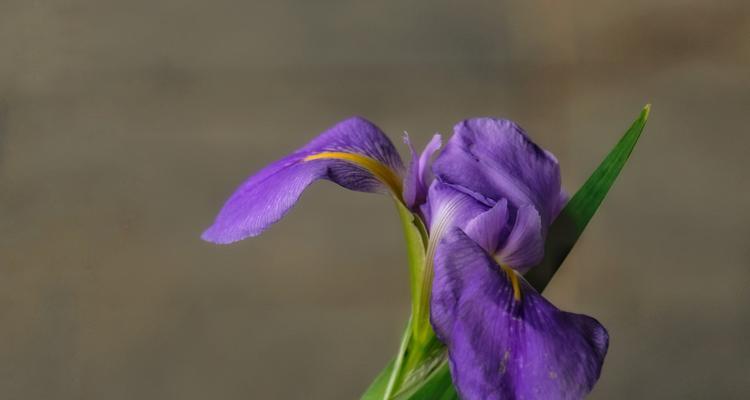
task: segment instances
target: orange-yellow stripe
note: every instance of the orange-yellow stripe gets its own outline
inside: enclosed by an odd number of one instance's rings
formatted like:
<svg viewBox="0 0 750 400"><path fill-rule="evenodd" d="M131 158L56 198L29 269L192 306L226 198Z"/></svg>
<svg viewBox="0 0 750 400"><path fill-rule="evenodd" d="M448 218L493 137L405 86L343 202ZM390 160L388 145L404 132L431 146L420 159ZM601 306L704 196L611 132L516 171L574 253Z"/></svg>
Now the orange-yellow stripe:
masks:
<svg viewBox="0 0 750 400"><path fill-rule="evenodd" d="M322 152L304 157L304 161L310 161L320 159L334 159L347 161L360 167L368 171L380 181L384 183L400 200L402 196L402 185L401 180L397 173L387 166L375 159L365 156L359 154L342 152Z"/></svg>
<svg viewBox="0 0 750 400"><path fill-rule="evenodd" d="M513 292L514 300L519 301L521 300L521 291L520 282L517 273L513 269L509 267L504 265L500 265L501 269L505 272L509 279L511 283L513 288Z"/></svg>

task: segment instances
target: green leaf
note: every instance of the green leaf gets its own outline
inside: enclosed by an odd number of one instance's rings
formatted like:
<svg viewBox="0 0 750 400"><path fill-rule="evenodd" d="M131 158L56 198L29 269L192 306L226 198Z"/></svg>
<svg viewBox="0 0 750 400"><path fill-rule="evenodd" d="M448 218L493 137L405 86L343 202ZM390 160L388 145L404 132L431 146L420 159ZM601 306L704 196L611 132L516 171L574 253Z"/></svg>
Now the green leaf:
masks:
<svg viewBox="0 0 750 400"><path fill-rule="evenodd" d="M397 200L395 202L397 208L405 239L406 245L410 279L411 293L417 293L422 283L422 277L424 273L425 257L425 251L428 240L427 231L420 219L416 217L404 204ZM418 308L417 299L412 299L412 313L414 314Z"/></svg>
<svg viewBox="0 0 750 400"><path fill-rule="evenodd" d="M573 247L604 199L632 152L641 134L649 115L650 105L647 105L636 120L581 188L577 191L550 227L545 245L545 256L541 264L535 267L525 275L525 279L540 292L542 292ZM395 400L446 400L458 398L452 384L447 361L444 362L430 374L419 384L413 385L396 395Z"/></svg>
<svg viewBox="0 0 750 400"><path fill-rule="evenodd" d="M394 400L416 400L421 399L428 400L449 400L458 399L458 396L453 387L451 379L450 372L447 361L443 361L429 376L424 379L420 385L415 385L402 392L397 394Z"/></svg>
<svg viewBox="0 0 750 400"><path fill-rule="evenodd" d="M361 398L361 400L383 400L388 386L395 362L393 358L387 365L378 375L368 388Z"/></svg>
<svg viewBox="0 0 750 400"><path fill-rule="evenodd" d="M601 204L632 152L640 136L648 118L650 110L650 105L646 105L640 115L581 188L574 195L550 227L545 245L545 255L543 261L524 276L526 280L541 293L547 285L575 244L589 222Z"/></svg>

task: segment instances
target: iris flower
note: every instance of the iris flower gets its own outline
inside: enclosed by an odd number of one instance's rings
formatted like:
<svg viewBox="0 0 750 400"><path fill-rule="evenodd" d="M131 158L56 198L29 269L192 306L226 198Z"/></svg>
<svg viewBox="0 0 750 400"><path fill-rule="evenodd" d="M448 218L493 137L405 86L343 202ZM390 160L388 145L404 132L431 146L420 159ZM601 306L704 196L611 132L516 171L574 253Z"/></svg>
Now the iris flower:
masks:
<svg viewBox="0 0 750 400"><path fill-rule="evenodd" d="M454 386L463 399L576 399L584 397L597 381L608 346L607 331L594 318L560 311L525 282L521 275L542 260L546 230L564 205L568 197L561 189L559 166L554 156L531 142L521 128L507 120L480 118L465 121L456 125L453 136L434 164L436 179L429 191L428 202L431 218L430 245L435 247L431 308L431 322L439 339L447 345Z"/></svg>
<svg viewBox="0 0 750 400"><path fill-rule="evenodd" d="M299 150L275 162L249 178L231 196L203 238L214 243L230 243L259 234L289 211L309 184L324 178L351 190L389 193L398 203L411 211L419 226L428 227L421 287L413 317L416 335L433 332L447 347L453 384L462 399L577 399L586 396L598 379L608 345L607 331L593 318L559 310L527 284L522 275L542 260L546 231L568 199L561 188L559 166L553 155L534 144L519 126L508 120L485 118L467 119L454 127L454 134L431 166L430 160L442 144L440 136L436 134L419 155L405 137L413 158L406 169L393 145L381 130L365 119L354 117L338 123ZM431 329L418 326L421 321L429 321Z"/></svg>

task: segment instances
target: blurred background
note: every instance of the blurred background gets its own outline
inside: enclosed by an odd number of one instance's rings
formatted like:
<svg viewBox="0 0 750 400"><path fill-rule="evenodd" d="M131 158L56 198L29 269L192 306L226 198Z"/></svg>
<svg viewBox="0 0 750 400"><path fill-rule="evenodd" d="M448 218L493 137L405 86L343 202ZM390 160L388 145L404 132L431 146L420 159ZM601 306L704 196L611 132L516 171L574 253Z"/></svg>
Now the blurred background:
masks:
<svg viewBox="0 0 750 400"><path fill-rule="evenodd" d="M750 220L747 153L750 143L750 4L746 1L382 1L84 1L3 0L0 4L0 391L2 399L356 399L395 352L408 311L407 271L397 216L387 197L346 191L326 181L313 186L287 218L260 237L223 247L198 240L230 193L246 176L298 147L339 120L358 113L378 123L405 154L400 135L407 129L420 147L435 131L449 135L455 122L471 116L500 116L516 120L541 144L559 157L567 190L578 188L647 102L653 104L651 118L638 148L583 238L545 294L561 308L592 315L610 329L611 348L593 399L738 399L750 397Z"/></svg>

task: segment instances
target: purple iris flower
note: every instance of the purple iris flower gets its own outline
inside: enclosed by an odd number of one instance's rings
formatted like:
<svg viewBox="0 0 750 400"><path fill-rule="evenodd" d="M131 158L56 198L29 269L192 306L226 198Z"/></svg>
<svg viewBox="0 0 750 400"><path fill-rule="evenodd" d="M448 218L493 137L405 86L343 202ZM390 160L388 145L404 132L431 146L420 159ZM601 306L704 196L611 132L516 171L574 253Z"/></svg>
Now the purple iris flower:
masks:
<svg viewBox="0 0 750 400"><path fill-rule="evenodd" d="M531 142L520 127L509 121L485 118L471 119L458 124L452 137L431 166L429 161L441 145L440 135L435 135L420 155L414 149L406 136L405 140L411 151L412 160L407 170L393 145L380 129L365 119L356 117L340 122L294 153L271 164L244 182L228 200L212 225L202 236L205 240L217 243L230 243L259 234L286 214L310 183L324 178L354 191L385 192L414 212L430 230L420 296L427 296L418 312L430 313L424 318L416 315L415 333L419 331L419 319L429 320L436 335L447 346L453 382L462 399L578 399L586 395L598 379L608 344L607 331L591 317L560 311L527 284L521 275L542 260L546 231L568 199L561 189L559 166L554 156Z"/></svg>
<svg viewBox="0 0 750 400"><path fill-rule="evenodd" d="M433 165L436 178L429 191L426 214L430 214L430 252L434 253L434 278L432 282L431 323L438 337L447 346L454 385L462 399L580 399L591 390L599 376L608 345L607 331L594 318L560 311L526 283L521 274L541 261L547 228L565 204L567 197L561 189L558 163L554 156L535 145L517 125L507 120L479 118L464 121L456 125L453 136Z"/></svg>

